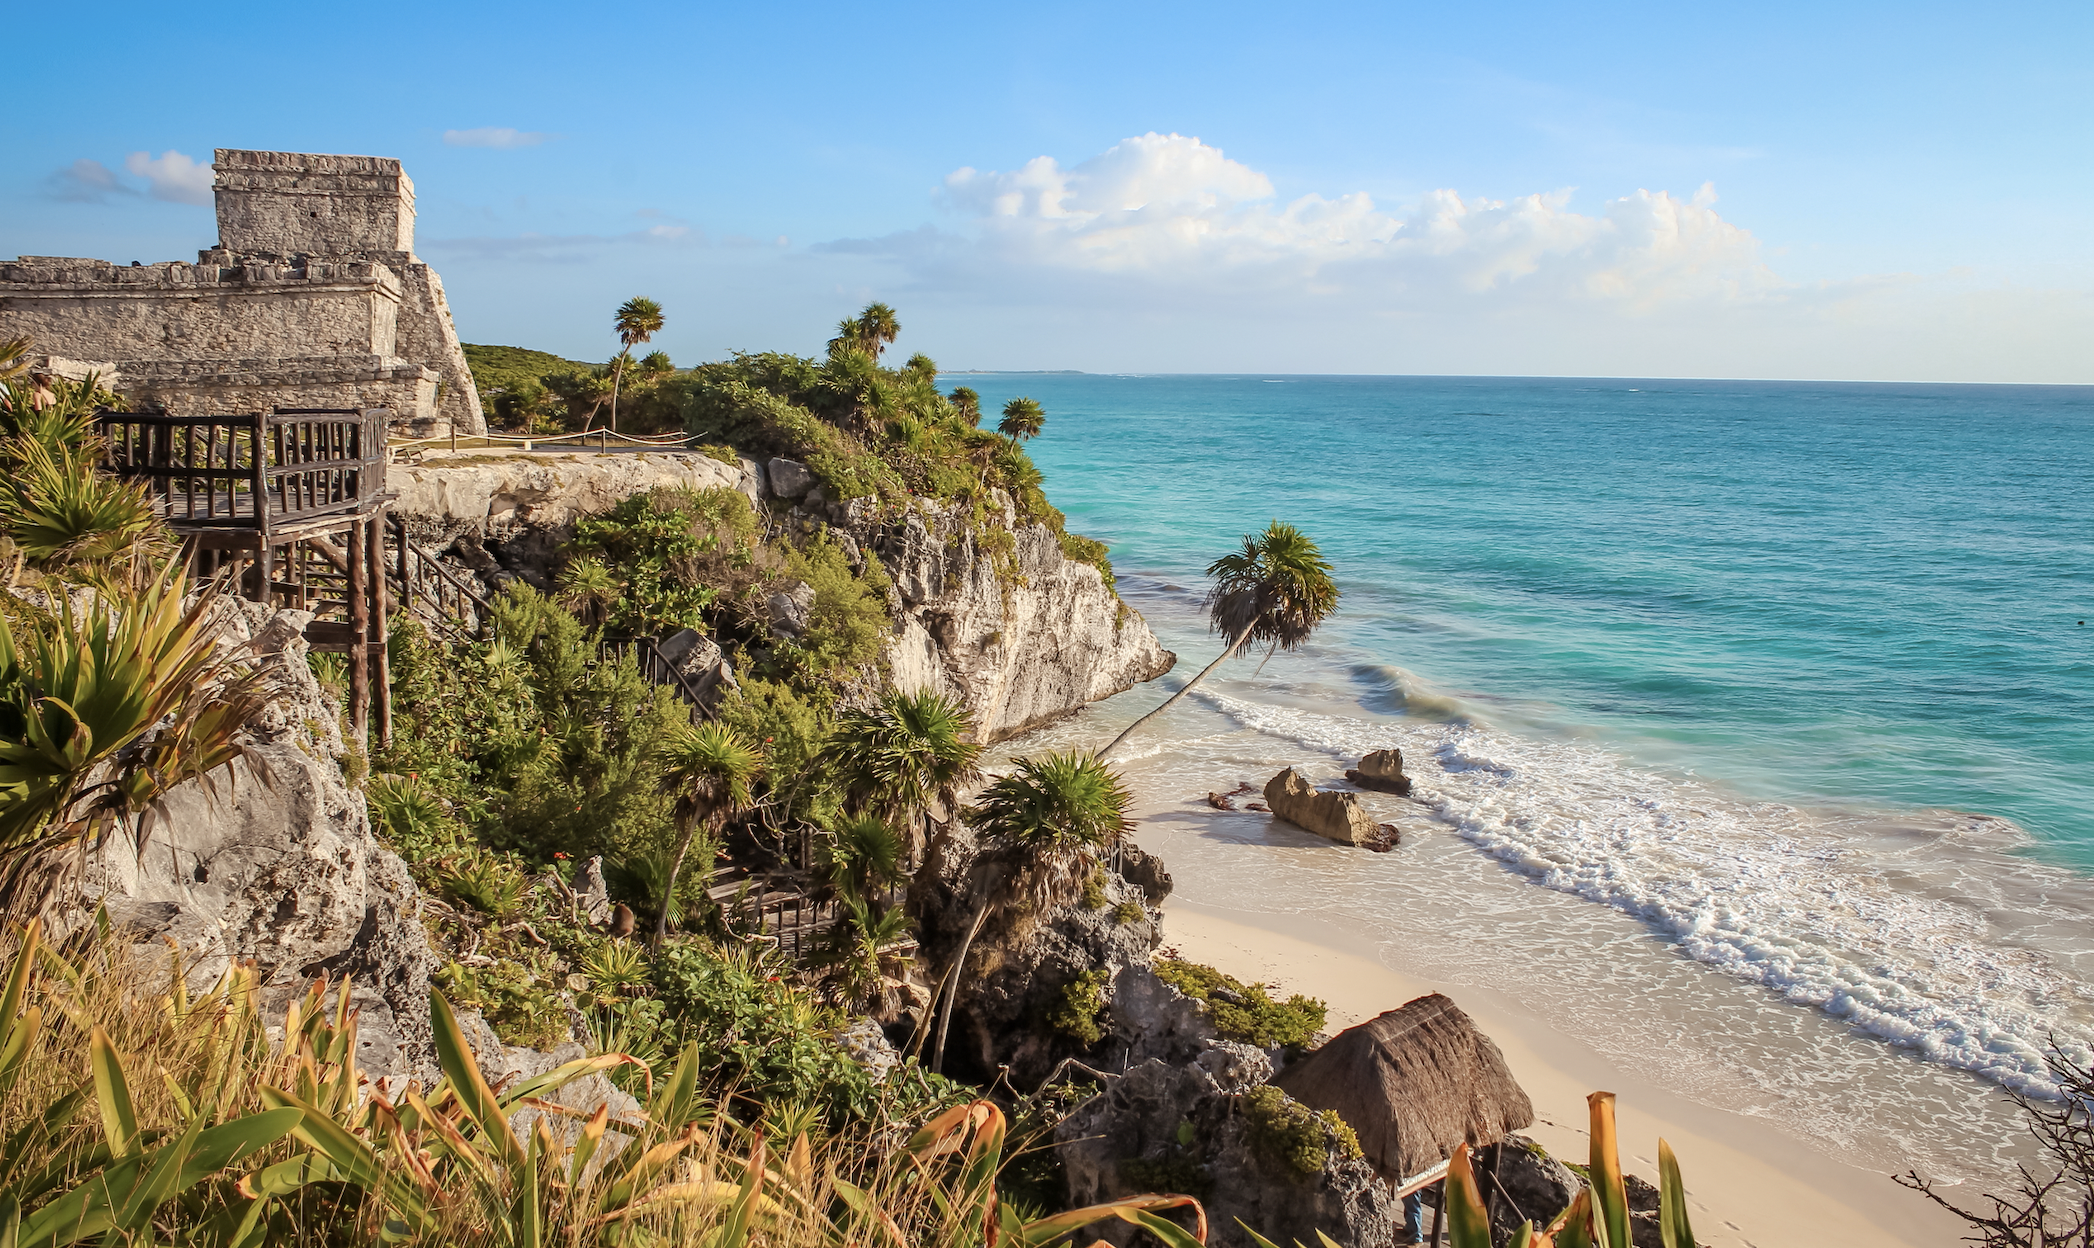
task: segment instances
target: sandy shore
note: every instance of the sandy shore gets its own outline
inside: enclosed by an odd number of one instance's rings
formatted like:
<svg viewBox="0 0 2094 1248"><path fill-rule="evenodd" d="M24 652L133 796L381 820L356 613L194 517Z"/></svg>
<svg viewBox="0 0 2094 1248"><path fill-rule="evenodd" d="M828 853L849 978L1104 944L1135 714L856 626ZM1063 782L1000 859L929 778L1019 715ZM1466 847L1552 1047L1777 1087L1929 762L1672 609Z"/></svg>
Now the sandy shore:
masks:
<svg viewBox="0 0 2094 1248"><path fill-rule="evenodd" d="M1880 1174L1848 1165L1763 1121L1699 1104L1665 1091L1488 992L1457 988L1448 992L1496 1042L1536 1107L1538 1122L1528 1133L1553 1151L1580 1162L1587 1155L1585 1094L1598 1088L1618 1093L1624 1168L1654 1178L1657 1140L1664 1136L1680 1157L1698 1239L1717 1248L1768 1248L1837 1243L1846 1248L1945 1248L1960 1241L1963 1226ZM1165 906L1165 939L1185 956L1248 981L1271 983L1327 1001L1332 1031L1354 1025L1441 986L1399 974L1351 948L1344 932L1311 919L1225 912L1174 899Z"/></svg>

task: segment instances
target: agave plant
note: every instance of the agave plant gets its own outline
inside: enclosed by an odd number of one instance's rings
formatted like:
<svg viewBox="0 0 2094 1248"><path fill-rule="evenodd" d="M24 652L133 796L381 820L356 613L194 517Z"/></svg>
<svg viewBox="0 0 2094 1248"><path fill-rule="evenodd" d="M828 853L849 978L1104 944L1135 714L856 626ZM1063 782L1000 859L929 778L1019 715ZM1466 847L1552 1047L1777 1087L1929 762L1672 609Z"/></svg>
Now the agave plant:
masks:
<svg viewBox="0 0 2094 1248"><path fill-rule="evenodd" d="M1569 1207L1538 1232L1529 1222L1520 1225L1506 1248L1632 1248L1629 1205L1618 1153L1614 1093L1594 1092L1588 1098L1590 1121L1589 1185L1577 1193ZM1489 1220L1466 1143L1457 1147L1449 1163L1444 1200L1452 1248L1493 1248ZM1660 1194L1659 1226L1663 1248L1696 1248L1678 1163L1668 1142L1659 1140Z"/></svg>
<svg viewBox="0 0 2094 1248"><path fill-rule="evenodd" d="M0 521L20 549L32 559L94 561L111 559L156 530L156 513L145 483L124 482L94 469L100 447L92 441L78 449L46 441L46 433L15 437L0 445L0 457L9 463L9 479L0 490ZM63 431L47 435L62 439Z"/></svg>
<svg viewBox="0 0 2094 1248"><path fill-rule="evenodd" d="M0 1155L0 1243L15 1248L54 1248L90 1240L109 1242L157 1241L152 1225L161 1212L241 1161L287 1136L305 1116L291 1107L248 1114L231 1113L243 1085L237 1076L252 1048L237 1041L260 1030L254 1014L223 1010L209 1030L202 1061L191 1063L185 1080L163 1073L177 1110L176 1122L165 1128L143 1128L125 1062L103 1027L84 1018L67 1018L88 1032L88 1068L79 1084L48 1102L7 1138ZM0 1099L15 1089L46 1027L43 1003L28 1000L32 968L49 953L41 947L40 926L33 921L26 929L0 1000ZM219 1225L215 1243L257 1247L264 1205L260 1201L229 1229ZM245 995L229 991L224 1001L250 1007L253 1001L251 972ZM178 995L168 1007L179 1014L194 1011L198 1005ZM90 1098L99 1118L99 1140L92 1141Z"/></svg>
<svg viewBox="0 0 2094 1248"><path fill-rule="evenodd" d="M0 616L0 904L17 909L42 901L48 890L29 886L62 868L62 853L122 822L130 825L140 850L150 830L148 815L172 786L228 767L246 753L239 734L264 697L259 676L242 668L218 645L215 592L206 591L185 607L187 576L170 563L148 585L104 588L79 605L68 595L21 627Z"/></svg>

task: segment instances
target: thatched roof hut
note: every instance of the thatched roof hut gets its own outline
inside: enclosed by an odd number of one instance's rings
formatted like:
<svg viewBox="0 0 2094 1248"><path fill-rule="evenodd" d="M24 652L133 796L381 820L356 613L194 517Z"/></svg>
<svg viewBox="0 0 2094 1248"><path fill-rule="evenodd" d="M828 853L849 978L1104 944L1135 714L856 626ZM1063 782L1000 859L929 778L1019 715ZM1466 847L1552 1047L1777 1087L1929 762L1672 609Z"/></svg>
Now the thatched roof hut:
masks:
<svg viewBox="0 0 2094 1248"><path fill-rule="evenodd" d="M1286 1070L1273 1081L1295 1099L1312 1108L1335 1110L1355 1131L1368 1161L1387 1179L1398 1183L1439 1163L1461 1142L1480 1148L1532 1124L1535 1118L1529 1097L1514 1080L1498 1047L1447 997L1433 993L1345 1031Z"/></svg>

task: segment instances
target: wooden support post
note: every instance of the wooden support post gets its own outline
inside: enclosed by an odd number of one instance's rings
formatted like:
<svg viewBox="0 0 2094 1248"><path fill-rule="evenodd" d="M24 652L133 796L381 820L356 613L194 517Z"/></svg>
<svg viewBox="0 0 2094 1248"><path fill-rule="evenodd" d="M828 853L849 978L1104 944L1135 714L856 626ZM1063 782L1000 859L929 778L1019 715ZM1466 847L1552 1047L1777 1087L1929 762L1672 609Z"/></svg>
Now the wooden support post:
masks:
<svg viewBox="0 0 2094 1248"><path fill-rule="evenodd" d="M267 606L274 606L273 581L275 570L273 563L273 552L265 533L261 539L254 563L253 575L255 579L251 599Z"/></svg>
<svg viewBox="0 0 2094 1248"><path fill-rule="evenodd" d="M382 511L368 523L367 550L375 634L373 645L373 677L375 684L376 734L379 748L390 746L392 738L392 725L390 697L388 585L384 567L384 515Z"/></svg>
<svg viewBox="0 0 2094 1248"><path fill-rule="evenodd" d="M368 648L371 629L369 593L365 583L368 567L362 530L363 521L355 521L349 533L349 552L346 594L351 638L348 656L352 731L368 749L369 706L370 702Z"/></svg>

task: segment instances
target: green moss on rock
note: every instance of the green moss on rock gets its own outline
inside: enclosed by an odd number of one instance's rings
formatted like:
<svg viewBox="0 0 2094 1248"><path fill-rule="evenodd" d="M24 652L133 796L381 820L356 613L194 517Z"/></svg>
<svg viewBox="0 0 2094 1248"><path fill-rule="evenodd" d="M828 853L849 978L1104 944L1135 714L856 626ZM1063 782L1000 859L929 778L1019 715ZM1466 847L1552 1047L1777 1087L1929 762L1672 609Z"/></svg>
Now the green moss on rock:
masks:
<svg viewBox="0 0 2094 1248"><path fill-rule="evenodd" d="M1284 1047L1296 1050L1305 1049L1325 1024L1328 1009L1323 1001L1295 994L1283 1002L1274 1001L1261 984L1246 985L1210 966L1167 957L1154 962L1154 970L1161 979L1204 1004L1222 1037L1261 1048Z"/></svg>

